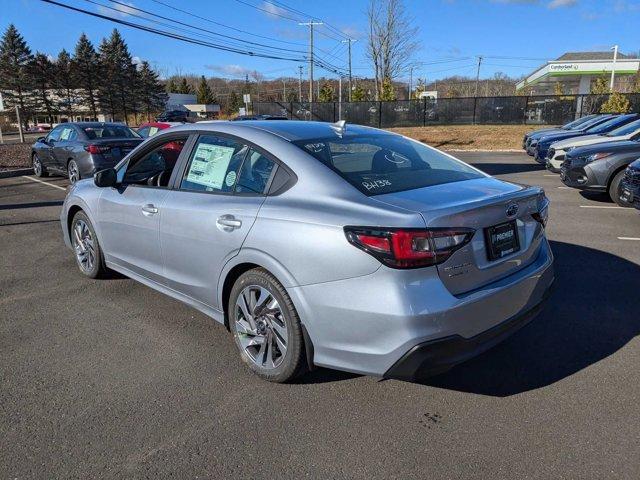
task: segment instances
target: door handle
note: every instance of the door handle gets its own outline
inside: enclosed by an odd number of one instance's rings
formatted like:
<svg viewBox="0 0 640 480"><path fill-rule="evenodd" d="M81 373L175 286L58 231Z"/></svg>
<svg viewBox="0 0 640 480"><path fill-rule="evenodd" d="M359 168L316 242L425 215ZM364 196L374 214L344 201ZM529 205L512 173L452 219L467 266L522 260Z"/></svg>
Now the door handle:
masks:
<svg viewBox="0 0 640 480"><path fill-rule="evenodd" d="M216 223L221 230L226 231L231 231L240 228L242 224L241 220L237 219L232 215L223 215L218 218Z"/></svg>
<svg viewBox="0 0 640 480"><path fill-rule="evenodd" d="M152 204L147 204L142 207L142 211L144 215L153 215L158 213L158 208L157 208Z"/></svg>

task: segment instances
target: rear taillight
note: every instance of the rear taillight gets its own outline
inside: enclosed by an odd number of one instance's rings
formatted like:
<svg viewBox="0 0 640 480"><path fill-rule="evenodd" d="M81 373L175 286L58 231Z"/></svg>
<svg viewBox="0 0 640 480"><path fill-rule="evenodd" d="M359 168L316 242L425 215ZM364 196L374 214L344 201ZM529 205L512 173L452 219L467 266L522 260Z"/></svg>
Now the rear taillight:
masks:
<svg viewBox="0 0 640 480"><path fill-rule="evenodd" d="M549 201L547 197L543 196L541 201L538 207L538 211L531 214L532 218L538 222L543 226L541 227L546 227L546 223L548 222L548 217Z"/></svg>
<svg viewBox="0 0 640 480"><path fill-rule="evenodd" d="M111 148L109 146L97 145L90 144L90 145L85 146L84 149L88 152L92 154L100 154L109 152Z"/></svg>
<svg viewBox="0 0 640 480"><path fill-rule="evenodd" d="M465 228L400 229L392 228L361 227L345 227L345 234L350 243L373 256L387 266L395 268L415 268L436 265L445 261L457 250L469 242L474 234L474 229Z"/></svg>

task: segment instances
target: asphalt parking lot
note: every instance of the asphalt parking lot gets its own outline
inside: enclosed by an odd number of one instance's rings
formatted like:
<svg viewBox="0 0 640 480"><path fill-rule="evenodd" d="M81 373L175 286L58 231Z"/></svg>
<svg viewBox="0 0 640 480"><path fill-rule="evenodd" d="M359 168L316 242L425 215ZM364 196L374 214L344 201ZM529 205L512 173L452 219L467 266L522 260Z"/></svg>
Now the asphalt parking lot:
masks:
<svg viewBox="0 0 640 480"><path fill-rule="evenodd" d="M90 281L79 274L71 253L64 248L58 219L67 181L60 178L47 179L48 185L23 176L0 180L0 478L144 478L148 477L203 478L638 478L640 464L640 211L617 207L602 195L584 195L567 187L523 154L465 153L457 156L500 178L543 186L552 202L548 232L556 259L556 289L541 316L501 345L482 356L422 384L378 379L319 369L295 384L279 385L262 382L243 369L229 333L202 314L127 278Z"/></svg>

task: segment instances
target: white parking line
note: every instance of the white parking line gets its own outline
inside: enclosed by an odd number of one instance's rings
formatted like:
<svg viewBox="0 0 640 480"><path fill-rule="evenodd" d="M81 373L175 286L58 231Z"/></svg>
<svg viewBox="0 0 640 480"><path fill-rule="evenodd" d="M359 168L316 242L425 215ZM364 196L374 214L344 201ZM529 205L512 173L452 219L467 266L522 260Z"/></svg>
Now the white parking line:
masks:
<svg viewBox="0 0 640 480"><path fill-rule="evenodd" d="M32 181L35 182L47 185L54 188L61 190L66 192L66 188L56 185L52 184L48 182L44 181L28 176L23 176L21 177Z"/></svg>
<svg viewBox="0 0 640 480"><path fill-rule="evenodd" d="M640 238L632 237L616 237L620 240L633 241L640 241Z"/></svg>
<svg viewBox="0 0 640 480"><path fill-rule="evenodd" d="M634 211L623 207L617 206L600 206L584 205L580 205L580 208L584 208L603 209L616 209L627 210Z"/></svg>
<svg viewBox="0 0 640 480"><path fill-rule="evenodd" d="M561 186L556 187L559 189L564 189L573 190L573 188L571 187Z"/></svg>
<svg viewBox="0 0 640 480"><path fill-rule="evenodd" d="M559 177L559 175L557 174L543 174L544 177Z"/></svg>

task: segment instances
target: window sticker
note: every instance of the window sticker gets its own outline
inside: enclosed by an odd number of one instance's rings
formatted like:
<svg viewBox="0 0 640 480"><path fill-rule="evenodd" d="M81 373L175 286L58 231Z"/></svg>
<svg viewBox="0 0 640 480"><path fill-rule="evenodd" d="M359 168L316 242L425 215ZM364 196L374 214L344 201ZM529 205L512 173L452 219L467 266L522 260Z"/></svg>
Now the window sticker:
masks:
<svg viewBox="0 0 640 480"><path fill-rule="evenodd" d="M225 184L229 187L233 186L236 180L236 176L237 176L235 171L229 171L225 179Z"/></svg>
<svg viewBox="0 0 640 480"><path fill-rule="evenodd" d="M63 129L61 134L60 136L60 140L68 140L71 134L72 130L73 129L68 128L64 128L66 129Z"/></svg>
<svg viewBox="0 0 640 480"><path fill-rule="evenodd" d="M206 186L207 190L212 189L221 189L231 159L236 147L229 147L204 143L200 143L197 148L187 176L186 180L193 183Z"/></svg>
<svg viewBox="0 0 640 480"><path fill-rule="evenodd" d="M159 128L154 126L151 126L149 130L149 137L155 135L159 130Z"/></svg>

